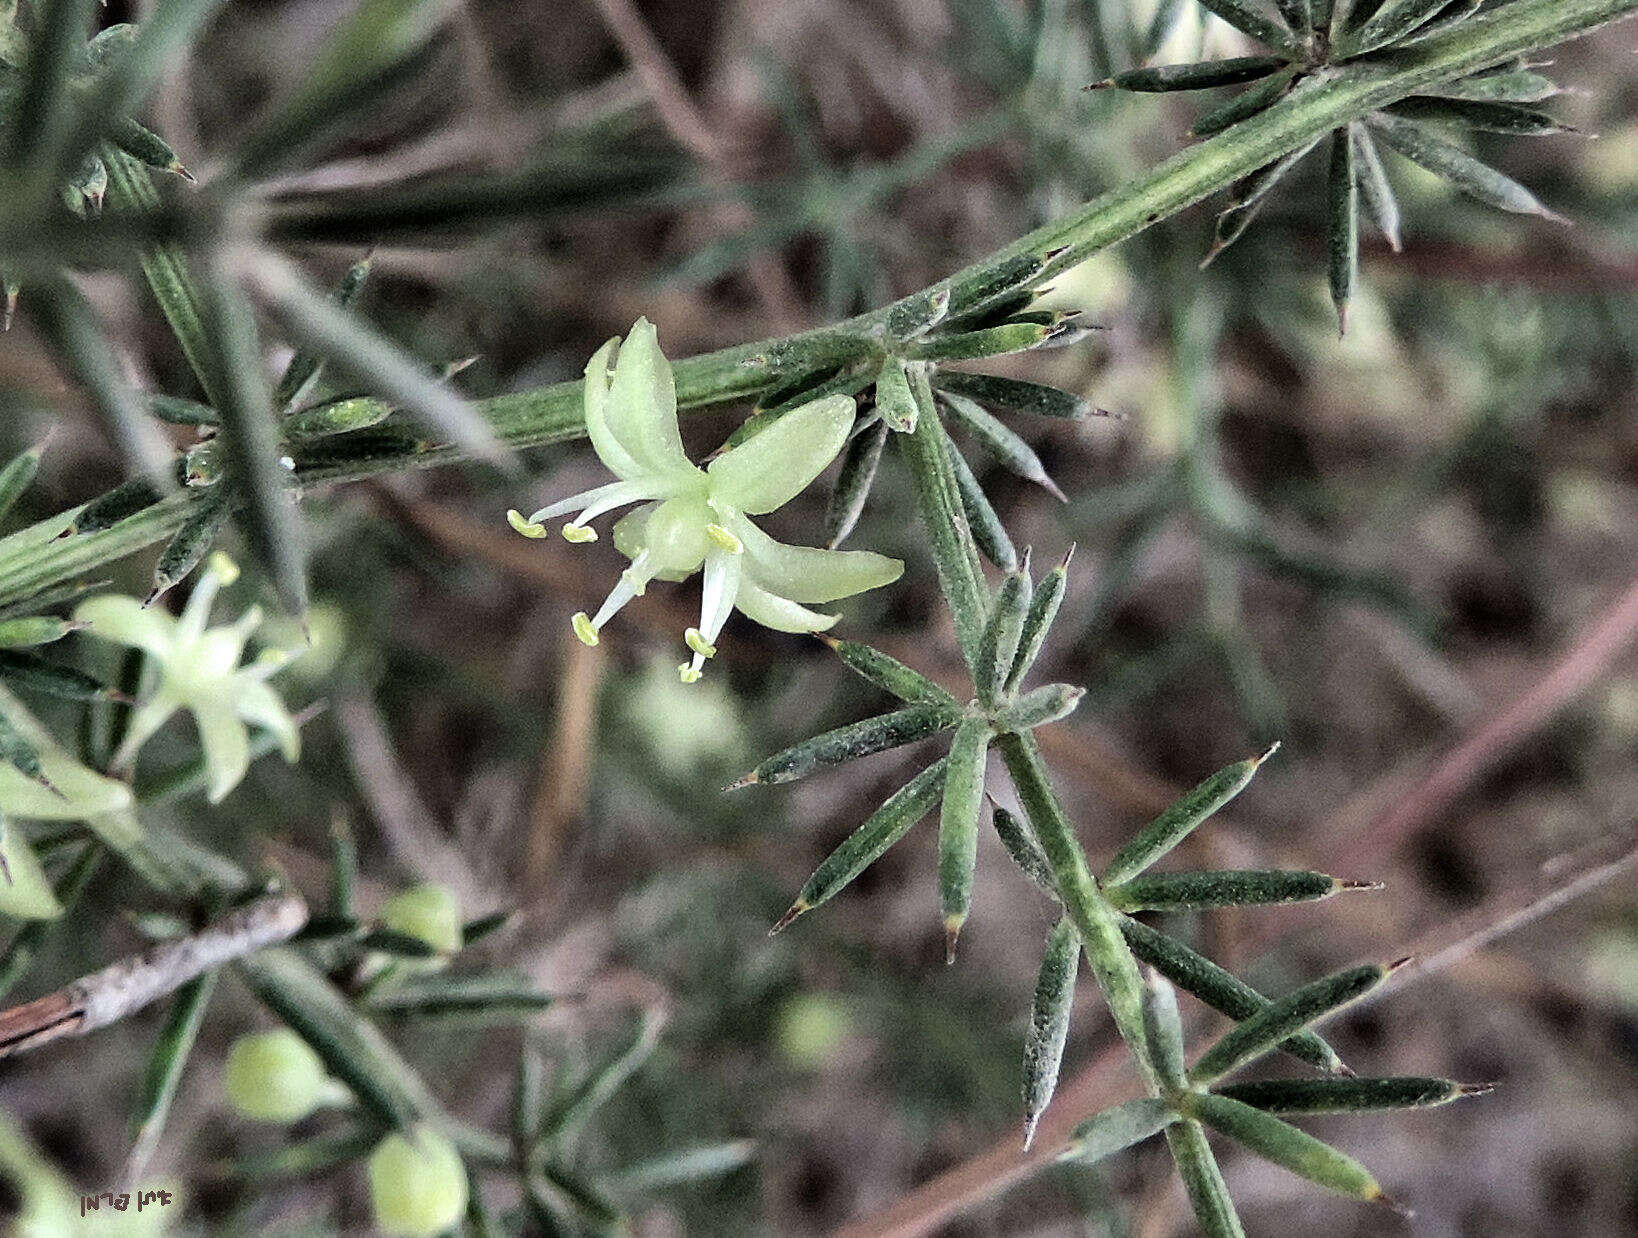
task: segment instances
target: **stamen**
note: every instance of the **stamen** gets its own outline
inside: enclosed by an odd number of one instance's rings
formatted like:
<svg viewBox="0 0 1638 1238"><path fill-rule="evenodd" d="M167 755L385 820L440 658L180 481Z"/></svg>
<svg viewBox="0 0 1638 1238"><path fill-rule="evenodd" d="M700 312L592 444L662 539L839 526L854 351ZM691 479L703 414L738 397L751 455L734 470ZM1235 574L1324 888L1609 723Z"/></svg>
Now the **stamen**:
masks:
<svg viewBox="0 0 1638 1238"><path fill-rule="evenodd" d="M240 569L236 561L224 552L218 551L212 554L208 561L208 571L216 576L222 586L230 587L239 579Z"/></svg>
<svg viewBox="0 0 1638 1238"><path fill-rule="evenodd" d="M599 642L598 632L592 621L585 611L574 613L571 621L573 629L576 635L585 645L595 647Z"/></svg>
<svg viewBox="0 0 1638 1238"><path fill-rule="evenodd" d="M594 542L599 538L595 530L590 527L574 522L563 525L561 532L565 540L571 543L580 544Z"/></svg>
<svg viewBox="0 0 1638 1238"><path fill-rule="evenodd" d="M617 583L594 618L582 624L578 615L574 621L576 633L586 644L596 644L596 634L626 603L643 593L652 574L647 570L650 555L645 551L622 573ZM587 639L588 629L592 639Z"/></svg>
<svg viewBox="0 0 1638 1238"><path fill-rule="evenodd" d="M714 544L722 550L730 554L738 555L743 553L744 549L742 542L730 531L721 524L713 523L707 523L706 532Z"/></svg>
<svg viewBox="0 0 1638 1238"><path fill-rule="evenodd" d="M701 619L699 627L686 630L685 641L694 654L692 661L679 668L683 683L696 683L702 675L705 661L716 654L715 640L720 634L732 609L739 585L743 555L725 548L708 553L704 567Z"/></svg>
<svg viewBox="0 0 1638 1238"><path fill-rule="evenodd" d="M584 509L596 503L610 493L629 489L629 483L613 482L574 494L543 507L530 515L527 520L532 523L542 523L570 512Z"/></svg>
<svg viewBox="0 0 1638 1238"><path fill-rule="evenodd" d="M542 524L530 521L525 518L515 509L508 509L507 514L507 519L512 528L523 536L534 539L540 539L547 536L546 527Z"/></svg>
<svg viewBox="0 0 1638 1238"><path fill-rule="evenodd" d="M595 518L609 511L636 502L667 497L670 487L653 479L642 481L620 481L582 492L541 509L529 518L531 522L542 522L573 511L579 512L570 527L580 528L587 525ZM593 540L588 537L577 540Z"/></svg>
<svg viewBox="0 0 1638 1238"><path fill-rule="evenodd" d="M269 647L260 651L253 663L240 669L237 674L245 678L256 681L264 681L295 659L295 654L289 650Z"/></svg>

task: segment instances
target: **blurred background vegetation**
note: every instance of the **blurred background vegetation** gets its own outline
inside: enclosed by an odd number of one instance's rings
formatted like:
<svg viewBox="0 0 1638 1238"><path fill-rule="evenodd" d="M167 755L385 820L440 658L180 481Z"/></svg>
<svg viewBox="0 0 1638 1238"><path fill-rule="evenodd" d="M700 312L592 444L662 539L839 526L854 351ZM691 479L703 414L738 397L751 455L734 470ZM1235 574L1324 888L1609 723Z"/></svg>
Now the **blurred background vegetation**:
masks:
<svg viewBox="0 0 1638 1238"><path fill-rule="evenodd" d="M1398 160L1407 253L1368 246L1349 338L1339 343L1324 283L1323 171L1310 159L1241 243L1202 273L1213 212L1190 210L1060 279L1051 301L1105 327L1084 342L989 367L1078 391L1122 419L1025 426L1068 503L970 455L1016 540L1050 561L1079 547L1043 676L1090 685L1079 712L1042 737L1087 848L1104 858L1181 787L1280 738L1285 750L1188 848L1191 867L1291 865L1388 882L1387 891L1328 904L1213 917L1196 930L1215 957L1273 991L1362 958L1431 953L1531 906L1546 860L1632 835L1638 770L1638 71L1631 27L1616 27L1558 54L1559 112L1589 137L1482 140L1483 153L1576 224L1497 216ZM599 1173L702 1141L755 1140L751 1163L706 1184L633 1193L637 1234L1167 1235L1193 1232L1179 1185L1153 1147L1094 1170L1050 1170L981 1203L968 1196L1017 1167L1019 1049L1048 908L985 835L973 920L946 969L929 828L915 832L831 905L771 941L765 933L815 863L915 767L904 752L791 788L720 791L764 754L881 705L818 644L738 622L706 681L683 688L674 673L692 594L660 587L622 613L595 651L572 640L567 619L606 591L614 549L518 540L501 516L602 480L589 448L529 452L524 484L461 467L345 487L312 500L314 649L287 672L295 705L324 701L299 767L262 760L222 811L172 807L186 828L321 895L331 821L351 821L362 843L365 906L420 878L450 885L470 912L522 909L483 949L567 996L533 1031L565 1063L605 1058L648 1009L668 1017L659 1049L583 1140L578 1156ZM682 155L673 185L584 218L379 246L364 311L432 366L477 357L456 382L479 396L575 377L596 346L646 313L673 358L831 320L915 290L1177 150L1206 101L1081 90L1132 59L1115 11L1146 27L1152 0L738 0L468 0L417 78L370 126L286 188L357 188L544 159L575 167L644 151ZM1356 1068L1498 1082L1495 1094L1448 1111L1315 1127L1372 1166L1424 1235L1614 1235L1638 1227L1638 887L1630 873L1339 1021L1331 1040ZM267 1017L225 985L151 1175L181 1182L201 1233L365 1232L362 1174L249 1184L220 1170L271 1137L227 1113L218 1083L225 1044ZM330 0L234 4L154 100L150 120L202 179L346 7ZM127 1098L159 1013L0 1067L0 1101L87 1191L112 1180L125 1156ZM0 458L59 431L18 523L101 494L125 474L84 399L24 321L0 342ZM888 461L853 543L906 559L902 583L851 601L841 628L949 681L961 666L897 461ZM1242 1157L1225 1168L1252 1233L1382 1234L1400 1224ZM519 1032L417 1036L409 1050L463 1116L503 1125ZM88 287L146 389L187 393L187 367L139 283L98 276ZM40 975L71 975L139 946L121 870L107 866L89 893L99 912L54 935ZM1057 1105L1090 1111L1135 1084L1104 1052L1116 1038L1086 984ZM1240 50L1230 32L1185 7L1161 61ZM823 487L783 511L776 534L819 542ZM685 422L691 450L715 447L743 409ZM330 283L363 248L301 251L309 273ZM152 554L119 567L117 585L146 594Z"/></svg>

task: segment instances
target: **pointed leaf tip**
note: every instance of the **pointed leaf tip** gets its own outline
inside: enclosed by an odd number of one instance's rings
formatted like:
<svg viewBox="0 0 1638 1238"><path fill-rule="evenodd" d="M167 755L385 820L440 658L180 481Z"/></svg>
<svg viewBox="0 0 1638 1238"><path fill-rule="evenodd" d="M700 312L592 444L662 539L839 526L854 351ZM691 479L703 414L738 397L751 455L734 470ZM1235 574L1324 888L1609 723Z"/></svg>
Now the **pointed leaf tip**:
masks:
<svg viewBox="0 0 1638 1238"><path fill-rule="evenodd" d="M1414 1219L1415 1214L1413 1210L1399 1203L1389 1196L1378 1187L1375 1195L1368 1201L1385 1207L1406 1220Z"/></svg>
<svg viewBox="0 0 1638 1238"><path fill-rule="evenodd" d="M965 917L947 917L944 923L946 964L951 966L955 962L958 941L965 921Z"/></svg>
<svg viewBox="0 0 1638 1238"><path fill-rule="evenodd" d="M811 908L805 900L798 899L770 929L767 936L772 937L778 934Z"/></svg>

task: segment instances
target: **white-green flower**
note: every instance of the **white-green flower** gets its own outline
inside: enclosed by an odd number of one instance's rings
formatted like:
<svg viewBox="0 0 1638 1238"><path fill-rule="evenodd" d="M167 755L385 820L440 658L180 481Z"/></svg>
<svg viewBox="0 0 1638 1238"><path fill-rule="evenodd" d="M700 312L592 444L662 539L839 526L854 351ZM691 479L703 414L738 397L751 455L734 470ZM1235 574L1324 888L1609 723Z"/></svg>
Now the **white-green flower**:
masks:
<svg viewBox="0 0 1638 1238"><path fill-rule="evenodd" d="M180 708L193 712L203 749L211 804L220 801L239 783L249 766L248 724L264 727L275 735L288 762L299 756L299 731L293 716L265 681L291 659L288 651L269 649L247 666L239 666L245 645L264 617L260 607L253 606L231 626L207 627L210 609L220 587L237 578L237 567L220 552L213 557L178 618L124 595L104 595L82 602L74 614L93 635L142 649L156 663L159 674L157 689L135 711L113 767L129 768L141 746Z"/></svg>
<svg viewBox="0 0 1638 1238"><path fill-rule="evenodd" d="M583 642L596 645L601 627L653 579L679 581L704 568L701 622L684 635L694 658L680 667L683 682L696 682L732 609L763 625L787 633L828 629L840 616L810 610L806 604L832 601L892 582L903 572L901 561L870 552L845 552L785 545L768 536L748 518L777 510L806 488L841 451L854 421L855 401L846 395L822 398L785 414L754 437L716 457L703 471L686 458L680 437L672 369L658 347L654 325L639 318L624 342L612 338L593 356L585 371L585 422L595 451L619 480L554 503L526 518L511 510L508 520L524 536L545 537L544 521L578 511L561 532L571 543L596 540L592 518L632 503L643 504L613 526L614 545L632 561L595 617L574 615L574 629Z"/></svg>
<svg viewBox="0 0 1638 1238"><path fill-rule="evenodd" d="M0 716L37 754L43 781L28 777L9 762L0 761L0 915L31 919L54 918L63 913L37 857L20 831L10 828L10 820L91 820L129 808L133 800L128 786L84 767L57 744L43 725L10 693L0 687Z"/></svg>

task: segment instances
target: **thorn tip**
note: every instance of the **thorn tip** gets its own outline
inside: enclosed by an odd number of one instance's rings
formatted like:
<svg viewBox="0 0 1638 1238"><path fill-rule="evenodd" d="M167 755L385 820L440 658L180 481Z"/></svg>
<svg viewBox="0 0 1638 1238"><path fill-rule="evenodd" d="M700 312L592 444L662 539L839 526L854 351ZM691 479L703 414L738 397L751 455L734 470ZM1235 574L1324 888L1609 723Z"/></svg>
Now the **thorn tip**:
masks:
<svg viewBox="0 0 1638 1238"><path fill-rule="evenodd" d="M770 929L767 936L772 937L778 934L803 914L812 908L804 900L798 899Z"/></svg>

